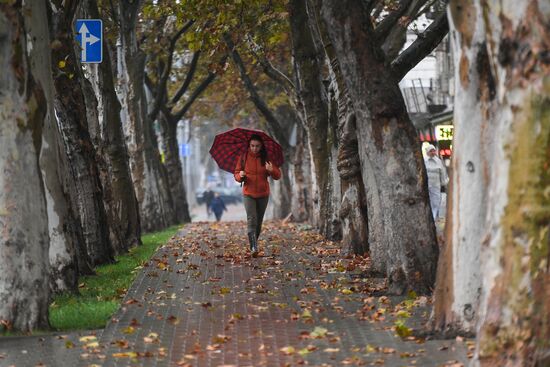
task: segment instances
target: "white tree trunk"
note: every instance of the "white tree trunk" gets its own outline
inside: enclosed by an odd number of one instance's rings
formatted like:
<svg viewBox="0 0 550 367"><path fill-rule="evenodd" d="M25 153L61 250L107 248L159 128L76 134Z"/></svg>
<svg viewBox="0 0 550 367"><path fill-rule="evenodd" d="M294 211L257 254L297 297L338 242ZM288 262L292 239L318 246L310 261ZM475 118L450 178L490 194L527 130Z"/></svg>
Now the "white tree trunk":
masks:
<svg viewBox="0 0 550 367"><path fill-rule="evenodd" d="M475 331L481 286L480 252L486 229L486 216L489 180L488 171L493 162L490 154L494 131L491 127L490 117L494 114L491 87L491 71L487 69L485 75L479 75L479 70L487 67L487 62L484 27L481 22L481 13L472 6L468 7L463 4L457 7L452 4L449 9L452 42L456 67L455 72L455 81L456 94L454 112L454 131L451 188L448 196L447 211L447 236L445 246L440 254L435 295L435 308L433 319L435 328L446 333L471 333ZM465 31L461 36L460 30Z"/></svg>
<svg viewBox="0 0 550 367"><path fill-rule="evenodd" d="M473 366L550 366L550 256L550 194L550 83L548 67L550 7L534 0L519 2L513 0L464 2L456 0L449 5L452 22L458 33L456 66L457 92L455 111L455 132L451 205L448 213L451 221L447 247L439 268L436 298L436 326L473 330L476 319L477 345ZM450 269L444 271L444 262Z"/></svg>
<svg viewBox="0 0 550 367"><path fill-rule="evenodd" d="M44 121L45 109L44 95L37 84L33 80L27 55L27 46L32 46L33 42L31 38L26 39L25 27L20 3L1 3L0 11L0 91L0 169L0 235L0 318L16 330L26 331L38 328L48 327L49 276L48 251L48 227L43 186L38 165L38 154L40 149L42 125Z"/></svg>
<svg viewBox="0 0 550 367"><path fill-rule="evenodd" d="M49 230L49 256L51 268L51 287L53 292L68 291L77 292L78 271L75 256L75 243L83 240L78 238L78 220L70 211L65 192L64 194L59 170L61 166L59 155L62 150L59 145L61 141L53 110L53 81L51 75L51 58L49 48L49 31L46 18L44 16L46 9L44 2L36 2L33 7L34 10L26 13L30 18L27 24L29 35L34 41L30 55L33 74L42 86L48 110L45 120L40 158L40 166L44 184L44 188L47 206L47 214Z"/></svg>
<svg viewBox="0 0 550 367"><path fill-rule="evenodd" d="M496 110L494 114L483 111L494 133L490 156L492 164L487 172L489 178L486 234L482 243L482 292L479 316L478 341L475 365L488 366L550 366L550 193L550 80L548 67L550 10L548 3L534 0L519 2L512 0L476 2L486 32L488 64L494 78ZM481 67L479 74L481 79L489 72ZM484 92L483 86L480 90L482 96Z"/></svg>

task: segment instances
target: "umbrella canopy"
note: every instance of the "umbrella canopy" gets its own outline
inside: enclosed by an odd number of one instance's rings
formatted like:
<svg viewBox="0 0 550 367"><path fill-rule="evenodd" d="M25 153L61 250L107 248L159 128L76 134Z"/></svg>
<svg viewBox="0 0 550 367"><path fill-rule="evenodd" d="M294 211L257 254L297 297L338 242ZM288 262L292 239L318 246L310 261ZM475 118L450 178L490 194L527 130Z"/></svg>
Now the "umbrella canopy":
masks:
<svg viewBox="0 0 550 367"><path fill-rule="evenodd" d="M251 136L255 134L260 136L267 151L267 160L279 167L284 163L284 160L281 146L263 131L241 128L236 128L216 135L212 146L209 152L218 165L220 169L233 173L240 156L248 150L248 143Z"/></svg>

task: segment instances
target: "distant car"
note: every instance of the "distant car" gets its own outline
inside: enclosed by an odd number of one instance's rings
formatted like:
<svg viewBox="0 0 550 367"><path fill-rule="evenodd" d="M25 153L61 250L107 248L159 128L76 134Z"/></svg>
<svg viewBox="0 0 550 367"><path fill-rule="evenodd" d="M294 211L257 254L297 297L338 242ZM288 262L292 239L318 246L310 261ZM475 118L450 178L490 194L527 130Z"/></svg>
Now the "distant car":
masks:
<svg viewBox="0 0 550 367"><path fill-rule="evenodd" d="M224 203L229 204L236 204L241 201L242 201L242 194L239 193L230 188L215 188L214 191L219 193Z"/></svg>
<svg viewBox="0 0 550 367"><path fill-rule="evenodd" d="M199 188L195 190L195 197L197 204L202 205L204 202L204 196L203 196L206 189L203 188Z"/></svg>

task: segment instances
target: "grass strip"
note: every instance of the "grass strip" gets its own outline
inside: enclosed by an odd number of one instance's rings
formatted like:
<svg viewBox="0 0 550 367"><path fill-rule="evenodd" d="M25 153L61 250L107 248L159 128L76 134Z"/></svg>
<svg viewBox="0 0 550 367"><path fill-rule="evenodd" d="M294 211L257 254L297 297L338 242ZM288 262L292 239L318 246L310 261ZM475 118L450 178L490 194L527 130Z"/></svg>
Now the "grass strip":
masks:
<svg viewBox="0 0 550 367"><path fill-rule="evenodd" d="M142 265L147 262L159 247L167 242L182 227L178 224L162 231L152 233L142 236L143 245L130 249L129 253L116 257L116 263L97 267L95 276L84 276L79 279L79 295L72 294L67 292L55 296L53 301L49 308L49 318L52 329L61 331L72 330L84 330L104 328L111 317L118 309L124 296L140 270Z"/></svg>

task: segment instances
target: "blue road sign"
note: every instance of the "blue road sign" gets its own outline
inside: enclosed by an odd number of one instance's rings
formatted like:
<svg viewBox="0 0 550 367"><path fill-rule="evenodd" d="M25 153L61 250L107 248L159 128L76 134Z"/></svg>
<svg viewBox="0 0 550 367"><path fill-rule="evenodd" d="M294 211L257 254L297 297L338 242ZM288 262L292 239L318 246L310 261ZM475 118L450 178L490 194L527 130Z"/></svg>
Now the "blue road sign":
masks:
<svg viewBox="0 0 550 367"><path fill-rule="evenodd" d="M102 20L98 19L77 19L75 25L76 38L80 45L81 49L81 54L80 61L83 63L101 63L103 54L102 45Z"/></svg>
<svg viewBox="0 0 550 367"><path fill-rule="evenodd" d="M179 153L181 157L188 157L190 154L189 144L184 143L180 143L182 144L179 144Z"/></svg>

